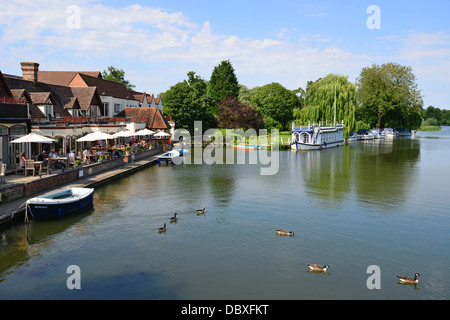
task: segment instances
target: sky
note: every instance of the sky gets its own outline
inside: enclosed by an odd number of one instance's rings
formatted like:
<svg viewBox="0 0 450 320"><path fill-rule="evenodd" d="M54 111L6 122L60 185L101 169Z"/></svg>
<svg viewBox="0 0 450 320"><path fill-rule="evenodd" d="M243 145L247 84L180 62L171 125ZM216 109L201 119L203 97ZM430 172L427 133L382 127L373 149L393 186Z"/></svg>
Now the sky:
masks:
<svg viewBox="0 0 450 320"><path fill-rule="evenodd" d="M446 0L410 1L400 0L389 1L381 0L270 0L229 0L225 2L201 0L136 0L132 1L76 0L0 0L0 71L8 74L21 75L20 61L31 61L39 63L39 70L72 71L103 71L110 65L124 70L126 79L136 86L136 91L158 94L186 79L188 71L193 71L205 80L209 80L214 67L224 60L229 60L234 68L239 83L251 88L277 82L289 89L306 88L307 81L314 81L331 73L348 76L349 81L355 82L364 67L391 62L411 67L424 99L424 107L432 106L444 109L450 109L450 1Z"/></svg>

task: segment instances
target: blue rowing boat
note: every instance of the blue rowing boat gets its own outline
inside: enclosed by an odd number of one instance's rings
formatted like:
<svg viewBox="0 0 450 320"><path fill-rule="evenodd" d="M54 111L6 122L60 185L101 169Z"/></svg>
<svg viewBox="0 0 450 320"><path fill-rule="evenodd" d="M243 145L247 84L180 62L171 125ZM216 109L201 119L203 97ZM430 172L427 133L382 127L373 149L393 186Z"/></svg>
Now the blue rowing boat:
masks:
<svg viewBox="0 0 450 320"><path fill-rule="evenodd" d="M94 188L69 188L30 199L26 203L26 216L27 218L31 216L33 220L37 221L47 219L60 217L74 212L83 210L83 209L92 205L93 203Z"/></svg>

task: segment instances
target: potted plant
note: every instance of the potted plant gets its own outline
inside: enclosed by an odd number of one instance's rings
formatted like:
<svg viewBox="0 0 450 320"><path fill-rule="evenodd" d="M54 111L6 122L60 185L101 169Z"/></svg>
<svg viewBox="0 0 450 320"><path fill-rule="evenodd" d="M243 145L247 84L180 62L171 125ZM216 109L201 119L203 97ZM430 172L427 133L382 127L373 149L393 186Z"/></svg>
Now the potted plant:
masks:
<svg viewBox="0 0 450 320"><path fill-rule="evenodd" d="M131 154L131 148L127 146L125 150L126 150L126 156L130 156Z"/></svg>
<svg viewBox="0 0 450 320"><path fill-rule="evenodd" d="M80 160L76 160L74 163L74 168L76 168L80 166L81 168L83 166L83 162Z"/></svg>

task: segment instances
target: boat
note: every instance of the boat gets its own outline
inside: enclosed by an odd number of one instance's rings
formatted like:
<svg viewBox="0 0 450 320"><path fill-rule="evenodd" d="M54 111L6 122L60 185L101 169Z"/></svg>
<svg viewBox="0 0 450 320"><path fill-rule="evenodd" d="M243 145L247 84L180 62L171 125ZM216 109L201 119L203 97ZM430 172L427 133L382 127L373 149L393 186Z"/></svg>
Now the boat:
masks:
<svg viewBox="0 0 450 320"><path fill-rule="evenodd" d="M291 148L295 150L307 150L322 149L340 146L344 145L344 127L343 122L341 124L337 123L332 125L325 124L310 124L307 126L298 126L292 125L292 141Z"/></svg>
<svg viewBox="0 0 450 320"><path fill-rule="evenodd" d="M411 137L412 133L403 127L401 127L401 128L397 130L397 136L400 137Z"/></svg>
<svg viewBox="0 0 450 320"><path fill-rule="evenodd" d="M298 150L313 150L322 149L340 146L344 145L344 120L341 124L336 122L336 86L335 88L334 115L334 120L333 124L322 123L316 124L308 124L308 126L296 126L293 122L292 127L292 138L291 149Z"/></svg>
<svg viewBox="0 0 450 320"><path fill-rule="evenodd" d="M347 140L350 142L356 141L360 140L360 135L358 133L354 132L352 132Z"/></svg>
<svg viewBox="0 0 450 320"><path fill-rule="evenodd" d="M370 132L374 137L374 139L382 139L386 138L386 136L384 132L377 128L375 128L370 131Z"/></svg>
<svg viewBox="0 0 450 320"><path fill-rule="evenodd" d="M263 148L259 146L243 145L234 145L233 147L234 149L247 150L259 150Z"/></svg>
<svg viewBox="0 0 450 320"><path fill-rule="evenodd" d="M36 221L60 217L83 209L93 204L93 200L94 188L76 188L74 187L32 198L26 201L26 219L31 215L32 219Z"/></svg>
<svg viewBox="0 0 450 320"><path fill-rule="evenodd" d="M384 133L386 138L390 139L395 138L397 137L397 133L395 129L391 128L384 128L383 131Z"/></svg>
<svg viewBox="0 0 450 320"><path fill-rule="evenodd" d="M182 156L179 151L173 150L171 151L169 151L159 156L158 157L158 163L164 162L167 163L173 163L173 160Z"/></svg>
<svg viewBox="0 0 450 320"><path fill-rule="evenodd" d="M370 133L368 129L359 129L357 133L360 135L360 140L372 140L374 139L374 135L371 133Z"/></svg>

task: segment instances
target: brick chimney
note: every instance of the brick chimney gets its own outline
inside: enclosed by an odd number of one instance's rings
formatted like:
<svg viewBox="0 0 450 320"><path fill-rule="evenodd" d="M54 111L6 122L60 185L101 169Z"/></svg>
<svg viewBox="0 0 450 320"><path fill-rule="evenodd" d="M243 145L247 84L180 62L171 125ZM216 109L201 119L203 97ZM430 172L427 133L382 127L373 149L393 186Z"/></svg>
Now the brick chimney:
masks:
<svg viewBox="0 0 450 320"><path fill-rule="evenodd" d="M35 84L38 80L38 74L39 64L34 62L21 62L22 74L23 79L26 80L33 81Z"/></svg>

